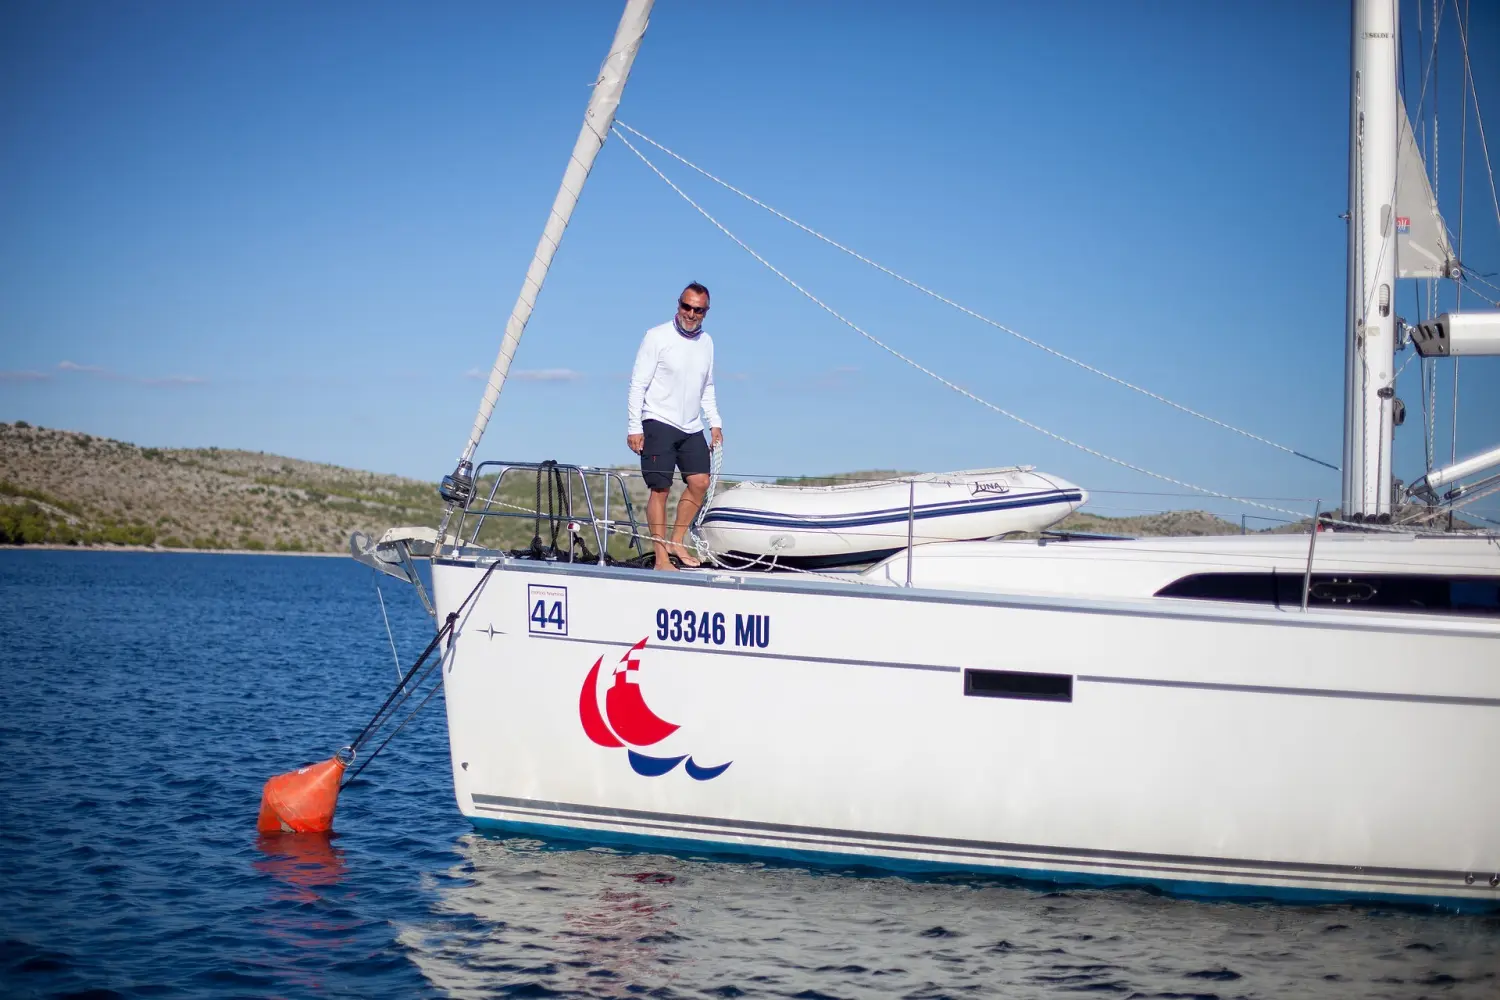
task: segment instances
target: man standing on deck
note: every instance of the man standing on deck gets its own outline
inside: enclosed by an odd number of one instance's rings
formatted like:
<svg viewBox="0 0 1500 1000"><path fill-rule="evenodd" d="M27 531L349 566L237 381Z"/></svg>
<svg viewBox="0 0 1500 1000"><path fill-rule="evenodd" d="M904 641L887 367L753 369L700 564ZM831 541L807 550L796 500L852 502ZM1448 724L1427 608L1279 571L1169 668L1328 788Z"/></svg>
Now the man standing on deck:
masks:
<svg viewBox="0 0 1500 1000"><path fill-rule="evenodd" d="M673 321L647 330L635 360L628 397L627 445L640 456L643 476L650 493L647 508L647 519L655 550L655 568L675 571L674 561L691 568L701 564L683 545L686 532L703 503L710 477L710 448L719 448L723 438L713 379L713 339L701 328L709 306L709 289L694 281L681 292ZM667 501L674 469L681 471L685 485L670 538L666 534ZM702 415L706 413L713 443L704 443Z"/></svg>

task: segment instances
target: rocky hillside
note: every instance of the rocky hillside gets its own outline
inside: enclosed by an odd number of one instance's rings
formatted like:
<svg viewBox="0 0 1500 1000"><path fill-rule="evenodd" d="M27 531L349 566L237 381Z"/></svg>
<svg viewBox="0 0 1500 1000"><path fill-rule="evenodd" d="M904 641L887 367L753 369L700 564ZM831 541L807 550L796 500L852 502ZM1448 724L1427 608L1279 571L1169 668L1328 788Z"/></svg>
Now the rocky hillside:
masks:
<svg viewBox="0 0 1500 1000"><path fill-rule="evenodd" d="M1083 512L1072 513L1050 530L1082 533L1141 537L1224 535L1241 533L1240 525L1203 511L1167 511L1158 513L1125 517L1106 517Z"/></svg>
<svg viewBox="0 0 1500 1000"><path fill-rule="evenodd" d="M33 427L20 422L0 425L0 538L11 544L126 544L176 548L300 551L338 551L345 548L350 530L381 531L394 524L433 524L440 505L433 484L252 452L216 449L157 449L74 432Z"/></svg>
<svg viewBox="0 0 1500 1000"><path fill-rule="evenodd" d="M129 545L176 549L343 553L354 529L376 536L396 525L436 526L443 508L434 483L253 452L219 449L158 449L76 432L17 424L0 424L0 544ZM510 549L529 544L538 527L533 518L489 519L479 540ZM504 511L536 509L536 477L516 472L496 497ZM646 493L638 477L629 482L631 500L642 517ZM616 536L609 551L617 556L628 555L628 540ZM611 516L621 516L618 491L611 496ZM545 520L540 533L551 542ZM479 485L488 493L492 479Z"/></svg>
<svg viewBox="0 0 1500 1000"><path fill-rule="evenodd" d="M376 535L394 525L436 525L442 506L433 483L252 452L218 449L157 449L75 432L17 424L0 424L0 544L133 545L167 548L301 552L341 552L353 529ZM1237 533L1240 526L1205 513L1188 511L1127 518L1075 514L1058 526L1073 531L1120 535L1213 534ZM487 525L481 540L509 548L528 544L535 529L532 519ZM535 480L508 479L500 500L521 508L535 507ZM637 476L631 483L632 500L643 517L644 491ZM885 478L897 472L856 473L839 479ZM625 542L618 538L610 551L624 556ZM618 494L611 513L618 516Z"/></svg>

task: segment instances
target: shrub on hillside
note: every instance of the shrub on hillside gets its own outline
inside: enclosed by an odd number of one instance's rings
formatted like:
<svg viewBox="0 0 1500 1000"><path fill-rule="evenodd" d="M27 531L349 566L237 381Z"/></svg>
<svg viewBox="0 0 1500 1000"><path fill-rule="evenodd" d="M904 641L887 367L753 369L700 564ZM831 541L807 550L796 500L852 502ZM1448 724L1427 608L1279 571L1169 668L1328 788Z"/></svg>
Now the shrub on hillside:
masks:
<svg viewBox="0 0 1500 1000"><path fill-rule="evenodd" d="M36 504L29 501L23 504L0 506L0 544L17 545L46 543L50 541L52 527L51 518Z"/></svg>

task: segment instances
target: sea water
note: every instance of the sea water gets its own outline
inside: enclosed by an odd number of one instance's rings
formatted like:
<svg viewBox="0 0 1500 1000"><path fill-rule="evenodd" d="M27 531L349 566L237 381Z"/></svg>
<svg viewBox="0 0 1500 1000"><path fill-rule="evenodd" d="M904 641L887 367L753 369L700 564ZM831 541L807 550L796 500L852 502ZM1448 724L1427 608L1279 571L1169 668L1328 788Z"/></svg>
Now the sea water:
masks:
<svg viewBox="0 0 1500 1000"><path fill-rule="evenodd" d="M669 856L474 833L454 807L441 699L435 699L342 796L333 837L257 837L253 824L266 777L330 754L356 734L393 685L396 673L371 571L345 558L0 550L0 996L193 997L1026 997L1091 993L1129 997L1500 997L1500 917L1448 915L1393 907L1204 903L1121 889L1062 890L973 877L911 878L866 870L822 869L742 859ZM411 590L386 579L384 592L401 661L408 664L433 633Z"/></svg>

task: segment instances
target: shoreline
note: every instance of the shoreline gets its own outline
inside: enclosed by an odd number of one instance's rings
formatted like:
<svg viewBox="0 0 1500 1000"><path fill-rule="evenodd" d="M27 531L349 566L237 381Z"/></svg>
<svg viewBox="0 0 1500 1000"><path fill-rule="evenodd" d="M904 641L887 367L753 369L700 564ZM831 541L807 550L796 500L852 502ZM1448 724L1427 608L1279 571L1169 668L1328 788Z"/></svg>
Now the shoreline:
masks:
<svg viewBox="0 0 1500 1000"><path fill-rule="evenodd" d="M278 556L301 557L348 557L348 552L332 551L283 551L269 550L172 548L156 546L124 545L70 545L50 543L41 544L0 545L0 552L16 551L122 552L160 554L222 555Z"/></svg>

